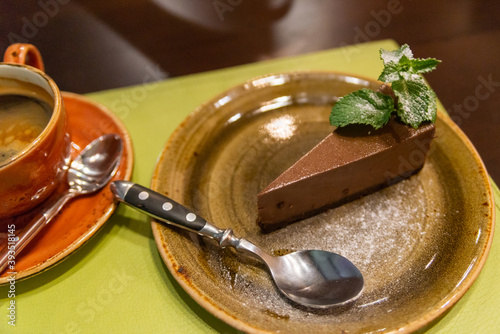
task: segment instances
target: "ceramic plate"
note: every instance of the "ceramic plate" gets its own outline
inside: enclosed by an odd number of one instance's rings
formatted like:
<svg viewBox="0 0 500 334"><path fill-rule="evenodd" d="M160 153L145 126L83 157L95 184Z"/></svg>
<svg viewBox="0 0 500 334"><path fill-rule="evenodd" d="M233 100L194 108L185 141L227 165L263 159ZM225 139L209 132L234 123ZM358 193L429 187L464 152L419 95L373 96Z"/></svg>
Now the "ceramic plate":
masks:
<svg viewBox="0 0 500 334"><path fill-rule="evenodd" d="M458 127L442 114L438 116L436 136L424 167L419 174L388 188L269 234L262 234L256 223L257 213L256 194L331 131L328 121L330 110L337 98L362 87L377 88L377 82L341 74L308 72L273 75L255 79L229 90L196 110L183 122L172 136L160 157L152 183L153 188L186 205L220 227L233 229L237 236L245 237L275 255L303 249L320 249L336 252L350 259L364 274L366 286L362 297L349 306L324 310L307 309L291 303L276 291L264 266L229 249L220 250L213 241L185 231L153 222L153 230L159 250L168 268L179 283L201 306L236 328L250 332L321 333L355 333L410 332L428 325L458 301L477 277L484 263L492 241L494 208L492 192L484 167L474 148Z"/></svg>
<svg viewBox="0 0 500 334"><path fill-rule="evenodd" d="M61 261L81 246L103 226L116 207L110 190L106 187L100 191L89 196L77 197L66 205L58 216L52 220L36 238L21 253L16 256L16 281L42 272ZM128 133L121 121L103 106L79 95L70 93L62 93L64 101L72 144L72 159L90 142L101 135L109 133L118 133L124 141L124 153L117 173L114 179L121 179L130 180L133 162L133 155L131 141ZM36 209L15 221L16 229L21 227L40 210ZM0 278L0 284L6 284L9 271L5 271ZM5 234L2 234L1 244L5 243Z"/></svg>

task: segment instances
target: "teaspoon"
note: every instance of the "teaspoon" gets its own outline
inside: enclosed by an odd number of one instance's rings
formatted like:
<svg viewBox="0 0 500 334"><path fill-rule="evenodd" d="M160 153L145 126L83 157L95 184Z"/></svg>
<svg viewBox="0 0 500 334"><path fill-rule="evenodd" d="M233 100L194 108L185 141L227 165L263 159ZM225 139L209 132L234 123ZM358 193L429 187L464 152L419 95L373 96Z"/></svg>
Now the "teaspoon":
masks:
<svg viewBox="0 0 500 334"><path fill-rule="evenodd" d="M99 137L86 146L76 158L71 163L67 173L67 181L69 185L69 189L51 206L37 218L33 220L16 236L18 239L15 244L15 250L16 254L20 253L25 247L57 214L68 201L77 196L89 194L97 191L103 188L112 178L115 174L118 168L122 153L122 141L119 135L115 134L108 134ZM7 246L0 253L0 274L9 263L9 250Z"/></svg>
<svg viewBox="0 0 500 334"><path fill-rule="evenodd" d="M319 308L326 308L343 305L353 301L361 295L364 283L362 275L356 266L347 259L338 254L320 250L310 250L300 251L281 256L271 256L244 238L237 238L231 229L221 229L211 224L187 208L164 196L140 185L126 181L114 181L109 186L117 199L157 219L211 238L217 241L221 247L231 246L240 252L250 255L266 264L279 291L291 300L306 307Z"/></svg>

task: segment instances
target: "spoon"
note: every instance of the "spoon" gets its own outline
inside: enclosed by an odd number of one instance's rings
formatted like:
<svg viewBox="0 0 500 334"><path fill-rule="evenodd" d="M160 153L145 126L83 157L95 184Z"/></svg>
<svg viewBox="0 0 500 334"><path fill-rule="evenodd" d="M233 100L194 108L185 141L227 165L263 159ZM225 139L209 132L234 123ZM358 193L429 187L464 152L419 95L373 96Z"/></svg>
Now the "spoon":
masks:
<svg viewBox="0 0 500 334"><path fill-rule="evenodd" d="M361 294L364 282L361 272L347 259L337 254L319 250L312 250L300 251L281 256L275 257L266 253L246 239L235 237L231 229L222 230L211 224L185 207L162 195L140 185L126 181L114 181L109 186L117 199L155 218L176 226L189 230L216 240L221 247L230 246L259 260L266 264L278 290L291 300L306 307L323 308L344 305L357 299Z"/></svg>
<svg viewBox="0 0 500 334"><path fill-rule="evenodd" d="M86 195L97 191L103 188L109 182L116 172L118 168L122 153L122 142L120 136L116 134L107 134L96 139L86 146L76 158L72 162L67 173L67 181L69 185L69 189L50 207L36 219L32 220L17 236L18 239L15 244L15 255L19 254L26 246L57 214L68 201L79 195ZM3 271L9 262L8 260L10 252L7 246L0 253L0 273Z"/></svg>

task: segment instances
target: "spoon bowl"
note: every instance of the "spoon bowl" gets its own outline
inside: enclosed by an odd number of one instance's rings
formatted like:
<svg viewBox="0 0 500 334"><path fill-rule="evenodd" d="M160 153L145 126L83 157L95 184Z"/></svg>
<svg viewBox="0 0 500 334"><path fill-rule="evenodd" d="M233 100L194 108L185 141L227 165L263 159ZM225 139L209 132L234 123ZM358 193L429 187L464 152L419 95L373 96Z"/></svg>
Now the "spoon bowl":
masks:
<svg viewBox="0 0 500 334"><path fill-rule="evenodd" d="M116 172L118 167L122 153L122 140L117 134L108 134L100 137L95 140L84 149L73 161L68 171L68 176L69 192L76 194L88 194L96 191L102 188L109 182Z"/></svg>
<svg viewBox="0 0 500 334"><path fill-rule="evenodd" d="M334 306L339 306L347 304L357 299L362 293L364 284L361 272L347 259L335 253L318 250L304 250L273 258L272 265L268 266L276 284L288 298L298 303L309 307L320 308L328 308Z"/></svg>
<svg viewBox="0 0 500 334"><path fill-rule="evenodd" d="M364 283L363 276L356 266L347 259L338 254L319 250L304 250L277 257L270 255L246 239L236 237L231 229L221 229L213 225L178 203L152 190L128 181L114 181L109 186L117 199L157 219L211 238L217 241L221 247L233 247L238 251L249 255L265 263L270 272L276 287L285 296L296 303L310 308L326 308L343 305L354 301L361 295Z"/></svg>

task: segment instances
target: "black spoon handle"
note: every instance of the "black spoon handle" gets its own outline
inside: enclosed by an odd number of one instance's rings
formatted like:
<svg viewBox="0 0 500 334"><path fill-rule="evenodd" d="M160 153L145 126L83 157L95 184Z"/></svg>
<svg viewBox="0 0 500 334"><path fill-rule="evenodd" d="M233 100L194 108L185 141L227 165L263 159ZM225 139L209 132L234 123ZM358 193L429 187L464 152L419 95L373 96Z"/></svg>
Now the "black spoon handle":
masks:
<svg viewBox="0 0 500 334"><path fill-rule="evenodd" d="M117 199L155 218L194 232L199 232L208 224L207 221L182 205L167 197L150 189L135 183L127 181L113 181L110 186L111 190Z"/></svg>
<svg viewBox="0 0 500 334"><path fill-rule="evenodd" d="M269 260L270 256L265 253L252 243L245 239L236 237L231 229L221 229L215 226L196 214L191 210L169 198L150 189L135 183L127 181L113 181L110 185L110 189L117 199L134 208L148 215L172 225L186 229L211 238L215 239L221 247L233 247L237 250L251 255L265 261L264 258Z"/></svg>

